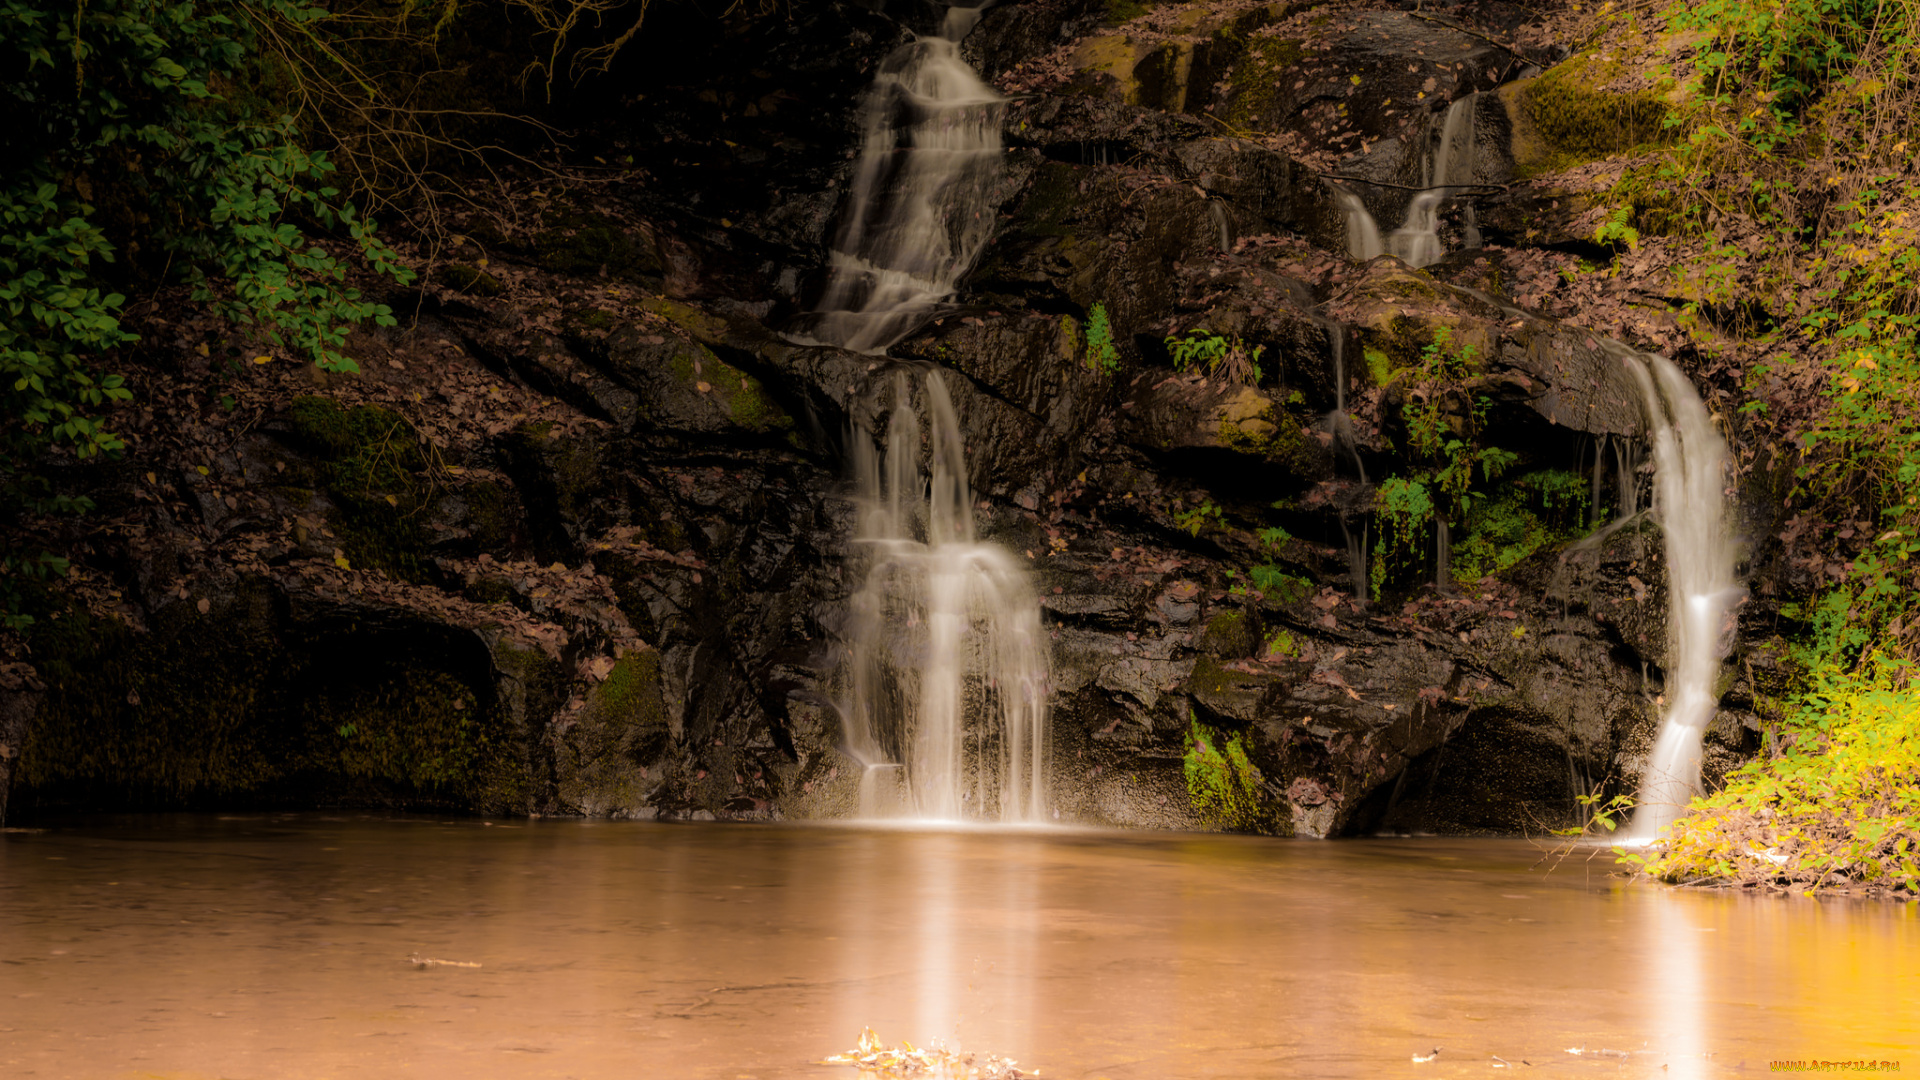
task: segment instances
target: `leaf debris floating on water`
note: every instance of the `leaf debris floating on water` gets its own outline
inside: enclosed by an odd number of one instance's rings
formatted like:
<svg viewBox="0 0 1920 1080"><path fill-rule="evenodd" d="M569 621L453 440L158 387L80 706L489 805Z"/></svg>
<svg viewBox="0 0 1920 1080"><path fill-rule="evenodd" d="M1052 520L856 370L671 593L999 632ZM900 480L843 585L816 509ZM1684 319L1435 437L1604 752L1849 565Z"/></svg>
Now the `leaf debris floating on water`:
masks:
<svg viewBox="0 0 1920 1080"><path fill-rule="evenodd" d="M923 1076L940 1080L1023 1080L1040 1077L1040 1070L1019 1071L1014 1060L987 1054L983 1059L975 1053L951 1051L937 1045L929 1048L916 1048L904 1041L897 1047L888 1047L870 1027L862 1030L857 1049L829 1057L819 1064L851 1064L864 1074L879 1074L891 1076Z"/></svg>
<svg viewBox="0 0 1920 1080"><path fill-rule="evenodd" d="M449 960L423 957L416 955L410 955L406 961L421 968L441 966L475 969L482 967L482 963Z"/></svg>

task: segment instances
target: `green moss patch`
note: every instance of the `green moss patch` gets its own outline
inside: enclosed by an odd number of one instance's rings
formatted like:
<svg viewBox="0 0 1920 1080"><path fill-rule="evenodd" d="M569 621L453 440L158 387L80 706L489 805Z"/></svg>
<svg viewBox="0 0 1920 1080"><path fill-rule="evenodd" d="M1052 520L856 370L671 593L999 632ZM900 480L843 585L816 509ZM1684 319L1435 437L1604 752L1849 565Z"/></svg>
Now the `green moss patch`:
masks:
<svg viewBox="0 0 1920 1080"><path fill-rule="evenodd" d="M1269 833L1276 832L1275 816L1259 795L1263 777L1247 756L1243 734L1225 734L1190 715L1184 739L1183 771L1192 808L1203 821L1229 831Z"/></svg>
<svg viewBox="0 0 1920 1080"><path fill-rule="evenodd" d="M483 270L463 264L450 264L440 269L437 275L441 282L451 289L474 296L491 297L501 295L505 288L498 279Z"/></svg>
<svg viewBox="0 0 1920 1080"><path fill-rule="evenodd" d="M320 460L316 479L336 508L328 519L352 568L376 570L406 581L423 582L429 577L425 552L429 541L421 522L428 488L419 475L427 465L417 435L408 420L396 413L370 404L344 408L331 399L311 396L295 399L289 413L298 440Z"/></svg>
<svg viewBox="0 0 1920 1080"><path fill-rule="evenodd" d="M1603 88L1619 76L1619 61L1603 61L1591 54L1579 54L1513 90L1518 106L1513 141L1517 176L1522 178L1561 170L1660 141L1668 108L1653 90L1610 91Z"/></svg>
<svg viewBox="0 0 1920 1080"><path fill-rule="evenodd" d="M546 228L532 238L529 254L538 265L555 273L579 276L594 276L605 270L609 276L631 280L657 277L665 270L651 241L630 231L615 219L591 212L567 212L548 216Z"/></svg>
<svg viewBox="0 0 1920 1080"><path fill-rule="evenodd" d="M157 807L236 804L305 805L327 801L389 804L418 802L489 811L524 812L528 798L523 744L491 697L491 686L455 673L464 668L483 669L460 650L476 647L469 636L424 624L363 627L329 621L324 627L288 621L282 598L262 580L216 601L204 616L184 601L161 611L150 633L134 634L118 623L72 613L49 621L34 650L52 688L25 746L20 780L45 805Z"/></svg>
<svg viewBox="0 0 1920 1080"><path fill-rule="evenodd" d="M1465 537L1455 542L1451 550L1451 571L1457 581L1470 582L1505 571L1539 551L1565 543L1579 536L1590 496L1584 478L1565 470L1539 470L1503 481L1495 487L1491 497L1476 502L1467 513L1462 528Z"/></svg>

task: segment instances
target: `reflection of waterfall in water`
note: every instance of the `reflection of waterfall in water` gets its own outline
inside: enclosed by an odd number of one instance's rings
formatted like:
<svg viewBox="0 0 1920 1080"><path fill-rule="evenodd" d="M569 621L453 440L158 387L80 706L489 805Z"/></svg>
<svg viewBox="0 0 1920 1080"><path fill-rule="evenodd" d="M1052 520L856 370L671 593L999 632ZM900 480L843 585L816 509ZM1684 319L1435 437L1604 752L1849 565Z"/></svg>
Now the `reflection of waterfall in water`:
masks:
<svg viewBox="0 0 1920 1080"><path fill-rule="evenodd" d="M940 37L920 38L885 57L863 106L864 143L830 259L829 279L819 309L803 332L815 339L863 352L879 352L911 331L946 302L990 235L994 218L990 190L1000 171L1003 100L959 56L958 43L980 18L981 9L955 7L948 10Z"/></svg>
<svg viewBox="0 0 1920 1080"><path fill-rule="evenodd" d="M1331 185L1336 203L1344 216L1349 255L1363 262L1387 251L1416 269L1432 264L1446 253L1438 235L1439 210L1453 187L1471 183L1475 165L1475 95L1470 94L1451 103L1436 127L1429 127L1429 146L1422 158L1421 189L1409 199L1401 227L1382 240L1377 223L1360 198L1336 185ZM1479 246L1479 230L1468 206L1466 242L1471 247Z"/></svg>
<svg viewBox="0 0 1920 1080"><path fill-rule="evenodd" d="M912 812L922 817L1038 821L1044 817L1049 661L1046 639L1027 569L1000 546L975 541L960 424L942 378L930 370L921 385L927 421L924 433L906 373L896 374L884 449L865 438L853 439L862 504L856 540L871 552L871 569L851 604L849 706L846 713L848 751L867 766L861 789L861 816L883 815L888 761L904 766L904 796ZM930 450L930 475L922 470L922 447Z"/></svg>
<svg viewBox="0 0 1920 1080"><path fill-rule="evenodd" d="M1704 733L1718 706L1715 685L1735 627L1735 610L1746 594L1734 578L1735 549L1726 524L1726 446L1693 386L1670 360L1603 339L1604 346L1624 362L1641 390L1654 457L1654 511L1662 527L1668 574L1670 658L1666 681L1667 708L1639 790L1638 805L1627 839L1645 843L1681 814L1700 788Z"/></svg>

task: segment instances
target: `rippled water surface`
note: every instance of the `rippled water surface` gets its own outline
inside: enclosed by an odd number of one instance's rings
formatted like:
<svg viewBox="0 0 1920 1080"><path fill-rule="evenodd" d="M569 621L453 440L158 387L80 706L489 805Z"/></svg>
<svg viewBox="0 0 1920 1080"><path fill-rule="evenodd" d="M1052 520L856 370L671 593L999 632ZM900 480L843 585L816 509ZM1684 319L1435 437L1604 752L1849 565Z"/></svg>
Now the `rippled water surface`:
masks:
<svg viewBox="0 0 1920 1080"><path fill-rule="evenodd" d="M1920 923L1913 905L1686 894L1610 881L1601 862L1536 869L1541 854L1527 842L1426 840L1319 843L1166 835L363 819L166 817L79 824L0 836L0 1077L521 1077L854 1078L852 1070L809 1063L850 1046L864 1024L888 1039L934 1040L1009 1056L1051 1078L1484 1076L1499 1065L1569 1077L1759 1075L1776 1059L1884 1059L1920 1072ZM414 965L414 956L479 966Z"/></svg>

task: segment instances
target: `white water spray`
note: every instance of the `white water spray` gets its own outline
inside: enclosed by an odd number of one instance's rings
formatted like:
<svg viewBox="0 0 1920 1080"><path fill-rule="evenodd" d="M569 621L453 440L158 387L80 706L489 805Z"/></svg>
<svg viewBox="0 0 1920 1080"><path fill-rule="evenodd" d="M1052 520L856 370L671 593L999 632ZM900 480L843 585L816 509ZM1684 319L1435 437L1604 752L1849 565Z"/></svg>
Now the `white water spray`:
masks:
<svg viewBox="0 0 1920 1080"><path fill-rule="evenodd" d="M929 370L921 385L928 423L923 431L907 374L897 373L884 450L857 438L854 453L863 500L856 541L871 551L872 567L852 603L850 705L846 712L848 750L867 766L861 789L861 816L883 816L900 809L925 818L1037 822L1045 818L1049 663L1047 641L1027 569L1002 547L976 541L959 422L941 375ZM904 785L889 785L894 764L904 768ZM906 806L888 806L890 787ZM922 472L922 448L926 449L931 472Z"/></svg>
<svg viewBox="0 0 1920 1080"><path fill-rule="evenodd" d="M864 142L829 262L829 280L809 332L813 338L857 351L878 353L913 330L946 303L991 233L994 217L991 195L1003 152L1001 129L1005 101L960 58L958 43L980 18L982 9L954 7L947 12L940 36L921 38L886 56L863 105Z"/></svg>
<svg viewBox="0 0 1920 1080"><path fill-rule="evenodd" d="M1634 817L1625 839L1640 844L1652 839L1679 816L1700 789L1704 734L1717 709L1716 684L1722 661L1731 644L1735 610L1746 594L1735 578L1735 548L1726 523L1726 446L1693 386L1670 360L1609 341L1604 346L1625 363L1642 392L1654 458L1654 513L1661 524L1668 567L1670 663L1666 681L1667 707L1640 788Z"/></svg>

